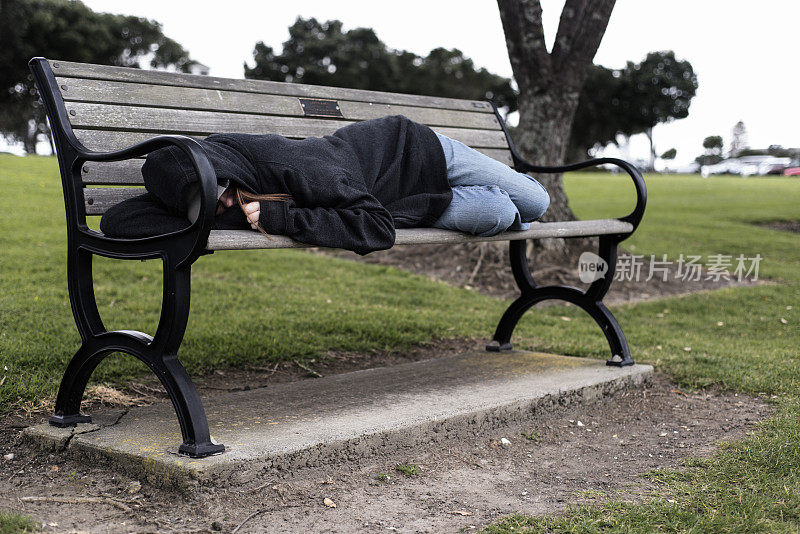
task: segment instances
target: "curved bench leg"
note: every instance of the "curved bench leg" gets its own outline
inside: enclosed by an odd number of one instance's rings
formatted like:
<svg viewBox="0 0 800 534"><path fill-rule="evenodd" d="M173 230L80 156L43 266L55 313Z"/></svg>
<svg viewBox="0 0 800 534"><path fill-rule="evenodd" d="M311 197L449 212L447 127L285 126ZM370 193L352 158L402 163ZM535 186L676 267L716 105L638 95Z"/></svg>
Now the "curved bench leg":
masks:
<svg viewBox="0 0 800 534"><path fill-rule="evenodd" d="M82 345L73 357L67 367L61 381L56 401L54 415L48 420L52 425L62 427L91 422L91 416L80 413L80 403L90 376L98 364L103 360L107 353L98 353L90 347L92 340L106 331L101 319L96 303L93 284L92 253L84 249L70 247L68 251L67 266L70 301L76 325L82 340Z"/></svg>
<svg viewBox="0 0 800 534"><path fill-rule="evenodd" d="M563 285L537 286L534 282L528 266L525 241L512 241L510 247L510 256L513 274L522 294L510 305L503 315L496 329L492 342L487 345L486 351L503 351L512 350L510 339L517 324L527 310L539 302L552 299L563 300L577 305L589 314L601 328L608 342L612 356L605 364L612 366L626 366L634 364L627 341L617 320L601 301L608 290L613 279L616 261L616 242L610 236L600 236L599 255L608 263L608 271L604 277L594 282L586 291Z"/></svg>
<svg viewBox="0 0 800 534"><path fill-rule="evenodd" d="M70 294L76 321L83 338L82 346L72 358L63 376L56 402L55 412L49 422L56 426L68 426L91 421L90 416L80 413L80 403L90 376L99 363L111 352L124 352L134 356L146 364L157 376L169 395L179 421L183 439L179 452L195 457L206 456L224 451L224 445L212 443L205 413L197 391L177 356L177 351L183 338L189 314L190 268L174 269L168 257L164 258L164 276L162 308L159 324L154 338L140 332L126 330L107 332L102 326L94 299L90 256L70 264L76 268L71 273L76 281L70 284Z"/></svg>
<svg viewBox="0 0 800 534"><path fill-rule="evenodd" d="M224 444L216 444L212 442L205 412L199 396L188 374L178 359L177 355L173 354L162 358L158 366L153 368L169 394L179 420L183 441L179 448L179 452L193 457L203 457L224 452L225 448Z"/></svg>
<svg viewBox="0 0 800 534"><path fill-rule="evenodd" d="M59 427L73 426L78 423L91 423L91 416L80 413L80 404L88 381L93 371L107 353L103 354L92 354L84 343L71 360L67 367L61 381L56 401L54 414L49 419L50 424Z"/></svg>

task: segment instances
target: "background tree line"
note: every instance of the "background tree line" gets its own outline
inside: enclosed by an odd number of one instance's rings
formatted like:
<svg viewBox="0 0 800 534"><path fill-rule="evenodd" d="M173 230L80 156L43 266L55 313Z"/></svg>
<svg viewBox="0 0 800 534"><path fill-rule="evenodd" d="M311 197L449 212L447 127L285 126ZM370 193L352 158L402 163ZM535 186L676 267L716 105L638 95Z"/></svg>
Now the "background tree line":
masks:
<svg viewBox="0 0 800 534"><path fill-rule="evenodd" d="M194 62L182 46L163 34L159 23L142 18L94 12L79 1L53 0L0 0L0 132L11 142L22 142L27 152L34 153L38 137L49 137L43 110L38 101L27 63L28 58L39 56L75 61L132 67L137 67L143 57L152 68L169 68L186 71ZM344 31L342 22L337 20L323 22L299 17L289 29L289 37L279 53L262 42L255 43L252 67L243 63L245 78L293 82L458 98L491 99L507 114L518 110L518 93L511 80L475 66L472 60L456 49L436 48L423 57L408 51L391 49L369 28L356 28ZM618 138L646 132L652 140L652 128L658 123L686 117L697 86L697 79L689 62L677 60L671 51L651 53L640 63L629 62L622 70L591 65L573 120L567 152L567 160L584 159L594 146L617 142Z"/></svg>
<svg viewBox="0 0 800 534"><path fill-rule="evenodd" d="M138 67L140 58L147 57L152 68L174 68L185 72L193 63L185 49L175 41L163 35L160 24L143 18L94 12L79 1L55 0L0 0L0 132L9 142L22 142L27 153L35 153L37 140L42 136L49 139L44 109L39 102L27 62L31 57L40 56L64 60L130 67Z"/></svg>
<svg viewBox="0 0 800 534"><path fill-rule="evenodd" d="M779 145L771 145L765 149L758 149L750 148L748 144L746 127L742 121L738 121L732 129L730 144L727 153L727 158L736 158L748 156L770 156L796 159L800 158L800 150L796 148L786 148ZM695 162L701 166L717 164L726 159L722 135L712 135L706 137L702 144L704 153L695 158Z"/></svg>

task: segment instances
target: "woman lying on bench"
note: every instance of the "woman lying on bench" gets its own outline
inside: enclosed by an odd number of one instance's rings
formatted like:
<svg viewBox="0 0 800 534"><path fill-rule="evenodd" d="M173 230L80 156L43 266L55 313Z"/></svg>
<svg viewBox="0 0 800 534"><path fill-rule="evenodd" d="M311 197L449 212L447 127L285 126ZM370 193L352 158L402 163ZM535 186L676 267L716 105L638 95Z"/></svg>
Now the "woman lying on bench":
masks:
<svg viewBox="0 0 800 534"><path fill-rule="evenodd" d="M489 236L508 230L527 230L528 223L541 217L549 205L549 195L536 180L404 116L391 116L351 124L326 137L295 140L276 135L215 134L199 141L216 172L218 183L215 229L256 228L267 234L284 235L311 245L352 250L360 254L392 247L396 228L431 227ZM184 229L199 216L200 194L198 178L187 155L173 146L150 153L141 169L147 193L122 202L108 210L101 220L101 230L110 237L138 238ZM238 202L243 209L228 209Z"/></svg>

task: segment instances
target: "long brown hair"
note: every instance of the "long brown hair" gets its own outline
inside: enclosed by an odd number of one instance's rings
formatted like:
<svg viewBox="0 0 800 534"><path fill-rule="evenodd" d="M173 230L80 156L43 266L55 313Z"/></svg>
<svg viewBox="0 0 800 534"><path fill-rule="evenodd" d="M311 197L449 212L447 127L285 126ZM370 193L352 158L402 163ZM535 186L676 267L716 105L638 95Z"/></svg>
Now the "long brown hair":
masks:
<svg viewBox="0 0 800 534"><path fill-rule="evenodd" d="M239 188L236 188L236 197L239 205L244 214L244 204L257 201L275 201L286 202L292 199L291 195L283 193L257 194L250 193ZM271 239L273 238L256 222L257 229L268 238Z"/></svg>

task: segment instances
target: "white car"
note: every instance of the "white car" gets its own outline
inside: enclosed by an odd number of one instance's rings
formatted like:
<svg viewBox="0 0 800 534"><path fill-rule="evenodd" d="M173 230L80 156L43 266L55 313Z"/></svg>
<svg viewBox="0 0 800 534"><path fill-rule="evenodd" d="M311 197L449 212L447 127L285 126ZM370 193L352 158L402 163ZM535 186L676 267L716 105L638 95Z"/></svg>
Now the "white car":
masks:
<svg viewBox="0 0 800 534"><path fill-rule="evenodd" d="M705 165L700 168L702 178L706 178L711 175L720 174L741 174L742 168L742 163L737 159L727 159L713 165Z"/></svg>
<svg viewBox="0 0 800 534"><path fill-rule="evenodd" d="M759 155L744 157L727 159L713 165L708 165L701 167L701 175L705 178L711 175L718 174L737 174L745 178L750 176L780 173L784 169L788 167L791 161L790 158L778 158L773 156Z"/></svg>
<svg viewBox="0 0 800 534"><path fill-rule="evenodd" d="M779 175L791 165L791 158L785 157L775 157L763 162L759 166L759 175L767 175L774 174Z"/></svg>

